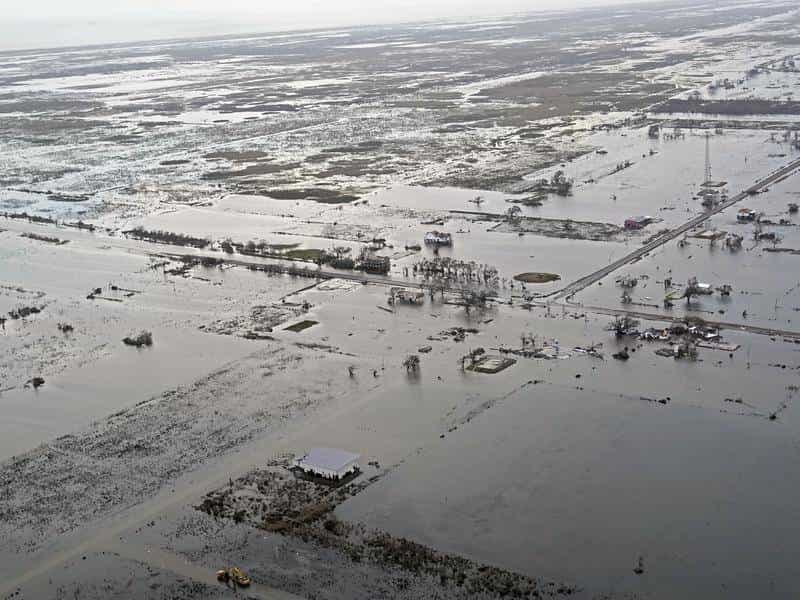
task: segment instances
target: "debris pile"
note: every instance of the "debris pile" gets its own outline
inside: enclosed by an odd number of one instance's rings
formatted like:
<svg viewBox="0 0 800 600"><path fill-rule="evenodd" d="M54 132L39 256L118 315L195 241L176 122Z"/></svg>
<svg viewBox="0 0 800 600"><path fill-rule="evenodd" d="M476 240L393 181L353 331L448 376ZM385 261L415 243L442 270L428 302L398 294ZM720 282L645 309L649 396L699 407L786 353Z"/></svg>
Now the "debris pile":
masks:
<svg viewBox="0 0 800 600"><path fill-rule="evenodd" d="M400 570L409 576L422 577L442 586L460 586L471 596L489 598L515 597L528 599L571 595L577 591L574 587L530 577L482 564L466 558L438 551L408 539L397 537L381 530L368 530L362 525L341 521L332 513L337 506L381 478L380 474L362 482L334 488L295 477L288 469L290 457L283 457L270 462L265 469L255 471L205 496L197 509L216 518L226 518L238 523L247 523L269 533L295 538L336 553L345 560L356 563L368 563L387 571Z"/></svg>
<svg viewBox="0 0 800 600"><path fill-rule="evenodd" d="M125 345L131 346L139 348L144 347L149 347L153 345L153 337L151 332L145 331L141 331L138 335L134 336L130 336L126 337L122 340Z"/></svg>

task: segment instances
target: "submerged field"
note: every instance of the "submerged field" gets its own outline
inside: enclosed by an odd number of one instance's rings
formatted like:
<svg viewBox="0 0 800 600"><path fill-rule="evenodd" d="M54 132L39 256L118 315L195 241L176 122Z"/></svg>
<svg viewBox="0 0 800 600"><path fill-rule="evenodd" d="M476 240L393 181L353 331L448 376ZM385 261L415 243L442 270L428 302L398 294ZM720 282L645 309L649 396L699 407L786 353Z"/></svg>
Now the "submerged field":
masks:
<svg viewBox="0 0 800 600"><path fill-rule="evenodd" d="M800 15L793 3L751 2L725 5L660 4L543 13L514 18L0 53L0 598L218 598L232 593L214 578L216 570L238 564L254 578L243 598L792 598L799 594L792 557L800 550L794 516L799 496L797 395L800 339L797 216L800 139L791 102L800 87ZM361 453L361 474L342 489L294 478L290 459L316 445Z"/></svg>

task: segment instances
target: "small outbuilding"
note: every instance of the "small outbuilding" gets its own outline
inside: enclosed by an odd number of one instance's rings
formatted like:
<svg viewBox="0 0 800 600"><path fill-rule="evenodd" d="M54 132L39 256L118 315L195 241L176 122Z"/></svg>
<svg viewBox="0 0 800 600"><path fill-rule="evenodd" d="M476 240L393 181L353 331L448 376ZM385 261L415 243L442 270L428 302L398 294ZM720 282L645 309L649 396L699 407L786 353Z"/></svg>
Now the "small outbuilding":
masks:
<svg viewBox="0 0 800 600"><path fill-rule="evenodd" d="M294 466L305 474L336 481L358 472L360 455L343 450L331 448L320 447L310 449L308 453L294 461Z"/></svg>

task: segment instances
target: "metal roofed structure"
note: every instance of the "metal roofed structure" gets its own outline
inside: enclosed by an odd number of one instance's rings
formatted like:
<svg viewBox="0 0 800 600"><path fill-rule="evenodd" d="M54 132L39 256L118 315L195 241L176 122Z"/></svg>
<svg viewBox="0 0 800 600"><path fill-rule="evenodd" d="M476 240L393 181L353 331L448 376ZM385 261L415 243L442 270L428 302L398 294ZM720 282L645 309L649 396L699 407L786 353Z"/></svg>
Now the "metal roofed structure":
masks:
<svg viewBox="0 0 800 600"><path fill-rule="evenodd" d="M310 449L306 455L294 461L294 466L306 474L334 480L341 479L351 474L358 472L359 468L358 461L361 455L338 449L322 447Z"/></svg>

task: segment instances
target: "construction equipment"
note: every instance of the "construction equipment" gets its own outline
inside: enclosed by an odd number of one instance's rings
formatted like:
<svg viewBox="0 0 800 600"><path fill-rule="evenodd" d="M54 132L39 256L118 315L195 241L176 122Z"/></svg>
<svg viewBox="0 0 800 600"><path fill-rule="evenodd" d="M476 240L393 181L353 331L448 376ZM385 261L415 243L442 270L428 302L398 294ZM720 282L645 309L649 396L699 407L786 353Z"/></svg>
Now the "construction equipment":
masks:
<svg viewBox="0 0 800 600"><path fill-rule="evenodd" d="M219 570L217 573L217 580L227 585L229 583L233 583L235 587L249 587L253 581L238 567L228 567L230 568Z"/></svg>

